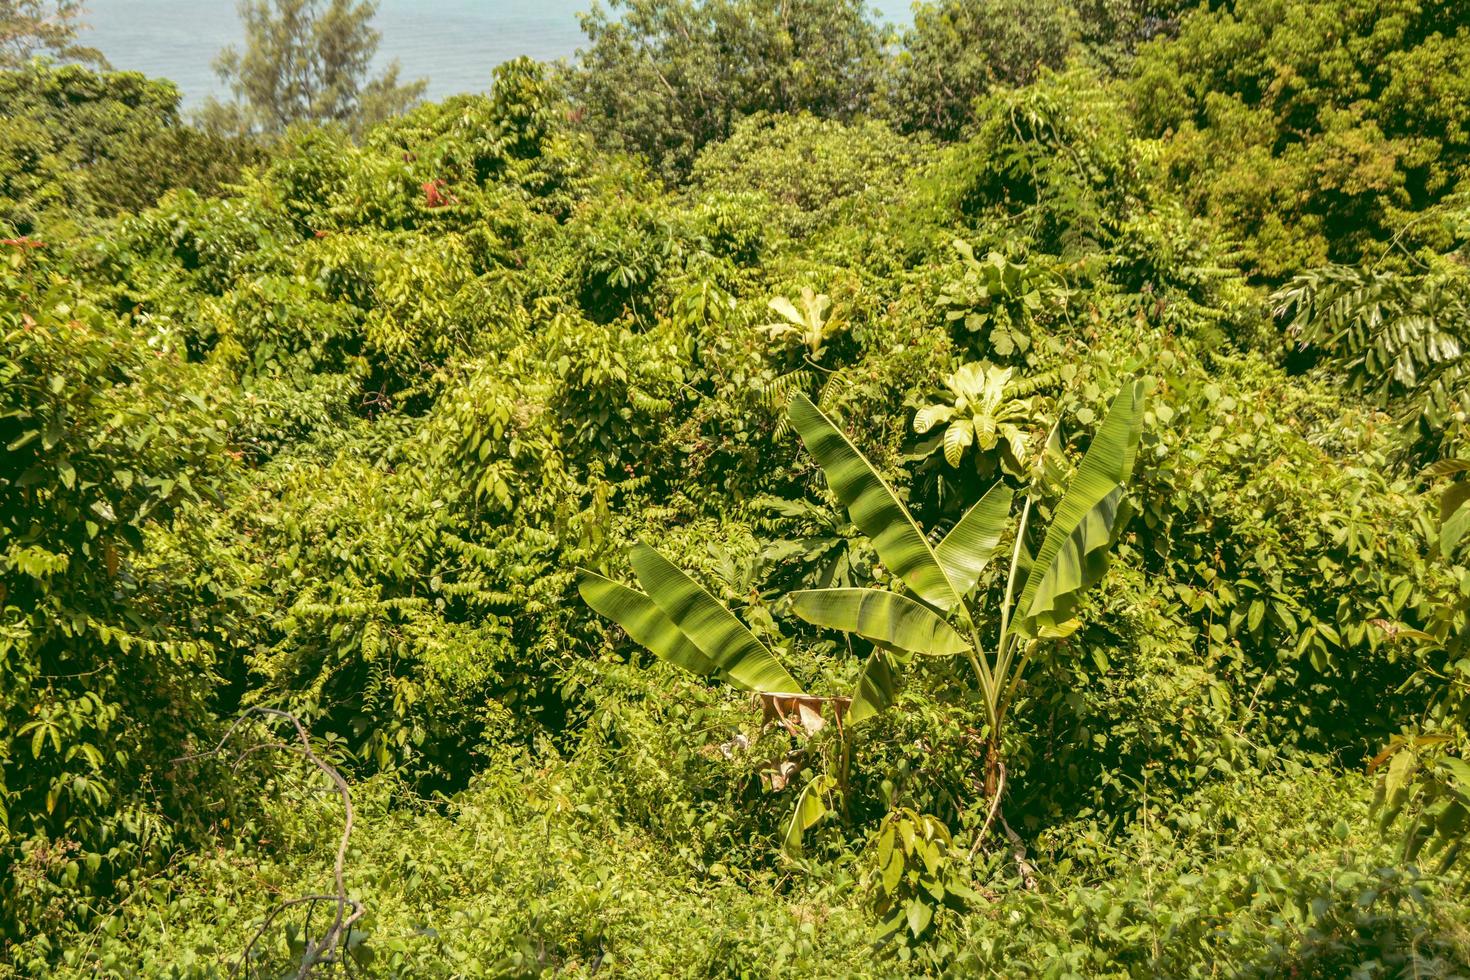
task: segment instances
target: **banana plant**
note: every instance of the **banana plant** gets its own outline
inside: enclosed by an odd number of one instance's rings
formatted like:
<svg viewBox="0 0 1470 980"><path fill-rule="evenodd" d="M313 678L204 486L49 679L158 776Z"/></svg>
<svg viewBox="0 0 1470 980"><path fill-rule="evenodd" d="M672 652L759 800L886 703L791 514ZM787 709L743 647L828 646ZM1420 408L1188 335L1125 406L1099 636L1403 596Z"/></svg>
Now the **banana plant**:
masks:
<svg viewBox="0 0 1470 980"><path fill-rule="evenodd" d="M1005 770L1000 748L1006 720L1027 667L1043 641L1069 635L1079 625L1073 614L1083 593L1103 578L1120 519L1141 433L1145 393L1142 380L1125 383L1056 508L1034 558L1025 551L1037 491L1034 483L1024 496L1001 605L987 620L976 606L976 588L1011 520L1014 491L1000 481L982 496L937 545L933 545L895 493L837 425L803 395L792 396L790 419L836 496L906 592L871 589L826 589L798 591L790 596L794 613L815 626L845 631L871 641L875 648L871 662L889 662L893 653L924 656L966 656L975 674L987 724L986 789L994 811L1004 790Z"/></svg>
<svg viewBox="0 0 1470 980"><path fill-rule="evenodd" d="M1017 601L1013 598L1031 504L1029 494L1023 507L994 654L988 654L969 601L1008 524L1014 493L998 482L934 548L898 498L839 428L802 393L792 397L788 415L856 526L869 537L879 557L913 594L862 588L804 590L790 594L794 611L811 624L854 632L874 645L849 694L823 697L808 694L773 654L730 610L658 550L640 540L627 555L642 592L587 569L577 569L579 593L592 609L619 624L632 638L669 663L758 694L771 712L794 715L809 733L823 726L822 711L829 706L841 734L843 762L837 779L825 774L809 780L800 796L785 839L788 852L799 855L802 833L834 811L833 798L844 794L848 741L851 731L895 703L899 662L910 655L967 656L978 677L990 731L986 787L997 799L1004 788L999 746L1005 716L1036 640L1067 635L1076 625L1070 616L1081 593L1102 577L1141 429L1143 390L1137 381L1123 388L1061 502Z"/></svg>
<svg viewBox="0 0 1470 980"><path fill-rule="evenodd" d="M810 780L799 797L786 834L786 851L799 857L803 832L832 813L834 797L844 795L849 732L890 706L895 685L892 660L881 653L868 660L849 694L822 697L808 694L766 645L720 601L658 550L640 540L628 549L628 558L642 590L635 589L587 569L577 569L578 591L590 608L620 625L629 636L660 658L699 675L725 681L736 688L757 693L767 710L795 734L813 734L825 726L827 708L836 722L842 744L840 778L824 774Z"/></svg>

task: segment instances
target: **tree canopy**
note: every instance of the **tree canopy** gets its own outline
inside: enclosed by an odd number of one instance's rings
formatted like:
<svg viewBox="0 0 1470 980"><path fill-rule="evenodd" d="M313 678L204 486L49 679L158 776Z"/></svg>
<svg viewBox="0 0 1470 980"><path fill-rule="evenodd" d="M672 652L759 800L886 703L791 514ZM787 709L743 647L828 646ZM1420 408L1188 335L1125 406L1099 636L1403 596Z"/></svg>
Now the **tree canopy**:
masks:
<svg viewBox="0 0 1470 980"><path fill-rule="evenodd" d="M172 82L38 59L0 70L0 970L19 976L1378 976L1457 977L1470 970L1464 853L1470 821L1470 370L1470 217L1465 156L1467 34L1453 3L1368 0L924 5L903 35L885 35L858 6L758 0L637 0L588 16L589 46L575 63L499 65L487 88L371 118L360 71L233 135L181 119ZM310 61L335 10L364 60L373 40L365 6L323 2L295 9L288 48Z"/></svg>
<svg viewBox="0 0 1470 980"><path fill-rule="evenodd" d="M356 130L400 113L422 95L426 82L400 83L398 63L391 63L379 76L368 76L382 35L371 25L377 8L373 0L241 0L238 8L245 35L244 50L229 47L215 61L216 72L235 94L235 104L212 104L208 111L214 124L276 134L297 123L337 123Z"/></svg>
<svg viewBox="0 0 1470 980"><path fill-rule="evenodd" d="M614 145L645 154L668 176L683 175L703 145L728 137L739 118L760 111L783 112L806 111L825 118L849 118L865 108L876 85L881 63L881 36L859 0L615 0L608 11L597 5L581 21L589 43L579 54L580 69L568 80L575 110L589 130Z"/></svg>
<svg viewBox="0 0 1470 980"><path fill-rule="evenodd" d="M40 55L61 60L103 65L106 61L97 50L77 43L84 24L82 20L85 9L84 0L0 0L0 70L19 68Z"/></svg>

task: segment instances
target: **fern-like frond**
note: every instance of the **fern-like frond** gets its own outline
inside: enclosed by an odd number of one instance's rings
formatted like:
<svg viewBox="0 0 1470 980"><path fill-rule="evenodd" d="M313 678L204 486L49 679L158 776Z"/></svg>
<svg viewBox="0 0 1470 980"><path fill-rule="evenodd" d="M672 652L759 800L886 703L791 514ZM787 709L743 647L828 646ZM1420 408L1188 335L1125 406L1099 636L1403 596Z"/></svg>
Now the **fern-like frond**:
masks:
<svg viewBox="0 0 1470 980"><path fill-rule="evenodd" d="M1351 387L1369 396L1378 404L1412 416L1414 421L1427 420L1434 404L1449 405L1463 386L1463 370L1458 367L1470 346L1470 275L1458 265L1410 276L1343 266L1333 266L1296 277L1273 297L1275 313L1297 345L1320 351L1328 368L1341 374Z"/></svg>
<svg viewBox="0 0 1470 980"><path fill-rule="evenodd" d="M773 437L778 442L785 440L792 431L786 408L793 393L809 391L814 381L813 372L805 368L799 368L779 376L762 386L759 396L762 406L778 415Z"/></svg>
<svg viewBox="0 0 1470 980"><path fill-rule="evenodd" d="M1003 397L1007 399L1022 399L1041 392L1054 390L1061 385L1061 375L1059 370L1050 370L1029 376L1015 377L1003 389Z"/></svg>
<svg viewBox="0 0 1470 980"><path fill-rule="evenodd" d="M845 395L849 392L853 385L853 379L846 371L838 369L829 374L819 390L816 403L825 412L830 412Z"/></svg>
<svg viewBox="0 0 1470 980"><path fill-rule="evenodd" d="M784 416L786 406L795 390L805 391L810 389L813 380L811 370L800 368L778 376L761 387L759 393L759 399L762 406L780 413Z"/></svg>

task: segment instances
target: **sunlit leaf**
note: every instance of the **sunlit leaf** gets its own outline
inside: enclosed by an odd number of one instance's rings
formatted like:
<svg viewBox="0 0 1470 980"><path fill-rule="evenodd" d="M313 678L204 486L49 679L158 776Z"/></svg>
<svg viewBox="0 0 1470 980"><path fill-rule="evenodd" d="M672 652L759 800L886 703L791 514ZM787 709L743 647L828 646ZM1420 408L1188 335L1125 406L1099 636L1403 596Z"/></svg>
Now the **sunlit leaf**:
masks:
<svg viewBox="0 0 1470 980"><path fill-rule="evenodd" d="M962 596L967 596L990 561L1008 519L1013 498L1013 490L998 481L979 501L968 510L942 541L936 550L937 558L957 592Z"/></svg>
<svg viewBox="0 0 1470 980"><path fill-rule="evenodd" d="M578 592L593 610L617 623L635 640L663 659L701 675L717 674L719 670L715 662L701 651L658 607L648 596L590 571L578 569Z"/></svg>
<svg viewBox="0 0 1470 980"><path fill-rule="evenodd" d="M1040 628L1068 620L1082 593L1100 580L1107 568L1107 559L1141 434L1145 387L1141 380L1124 384L1064 495L1031 568L1018 604L1022 618L1018 627L1032 634Z"/></svg>
<svg viewBox="0 0 1470 980"><path fill-rule="evenodd" d="M838 500L847 507L854 523L869 537L883 562L925 601L944 609L952 608L959 599L928 542L900 500L836 425L800 392L793 396L788 413L807 447L822 468Z"/></svg>
<svg viewBox="0 0 1470 980"><path fill-rule="evenodd" d="M935 613L912 599L881 589L841 588L797 591L791 594L792 608L803 620L816 625L850 632L907 652L936 655L953 655L965 652L969 648L966 640Z"/></svg>
<svg viewBox="0 0 1470 980"><path fill-rule="evenodd" d="M893 704L896 696L897 676L891 656L881 651L875 651L869 658L862 671L854 688L846 719L847 725L857 725L880 714Z"/></svg>
<svg viewBox="0 0 1470 980"><path fill-rule="evenodd" d="M826 799L837 783L831 776L820 775L813 778L804 788L798 800L787 829L783 847L790 856L799 857L803 855L803 835L832 811Z"/></svg>
<svg viewBox="0 0 1470 980"><path fill-rule="evenodd" d="M1440 500L1440 513L1441 529L1440 546L1442 555L1446 558L1452 558L1470 527L1470 507L1465 506L1470 499L1470 479L1453 484L1442 493Z"/></svg>
<svg viewBox="0 0 1470 980"><path fill-rule="evenodd" d="M660 609L720 670L734 684L751 690L769 692L804 693L798 684L768 649L727 609L706 590L650 545L640 542L629 549L630 562L648 595Z"/></svg>

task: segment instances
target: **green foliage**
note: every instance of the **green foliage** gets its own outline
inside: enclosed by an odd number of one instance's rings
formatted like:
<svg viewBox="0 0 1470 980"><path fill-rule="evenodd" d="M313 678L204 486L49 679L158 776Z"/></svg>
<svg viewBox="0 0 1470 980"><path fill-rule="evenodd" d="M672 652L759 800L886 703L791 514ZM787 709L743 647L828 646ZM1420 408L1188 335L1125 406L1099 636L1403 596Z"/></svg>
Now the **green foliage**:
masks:
<svg viewBox="0 0 1470 980"><path fill-rule="evenodd" d="M995 813L1007 785L1003 753L1007 716L1040 640L1066 639L1079 627L1072 615L1080 594L1098 583L1107 569L1107 554L1125 522L1121 502L1131 475L1143 419L1143 382L1126 382L1053 513L1053 520L1033 559L1027 537L1035 487L1027 488L993 641L982 637L978 608L972 608L971 595L1009 520L1012 493L997 485L956 523L936 550L871 464L827 417L801 395L794 397L790 411L795 426L855 524L871 539L875 551L919 601L884 590L836 589L794 593L792 611L814 626L843 630L871 641L877 650L907 655L966 655L973 668L985 720L985 792ZM910 931L916 939L927 927L932 909L910 896L907 903ZM873 687L885 705L893 700L884 683L865 675L858 688ZM1014 593L1023 553L1030 567L1021 593ZM969 636L962 635L941 617L951 615ZM933 896L943 901L943 886Z"/></svg>
<svg viewBox="0 0 1470 980"><path fill-rule="evenodd" d="M210 135L181 125L178 116L179 92L171 83L147 79L138 73L93 71L79 66L56 67L40 61L0 73L0 221L23 235L46 235L51 226L64 233L71 222L149 208L170 188L190 188L205 193L215 192L255 158L254 149L245 141Z"/></svg>
<svg viewBox="0 0 1470 980"><path fill-rule="evenodd" d="M1465 441L1465 421L1470 402L1467 398L1466 325L1470 323L1470 278L1462 252L1438 258L1431 270L1414 276L1355 267L1332 266L1296 277L1272 296L1291 340L1314 353L1348 385L1368 396L1376 405L1390 410L1413 435L1415 448L1428 455L1451 454Z"/></svg>
<svg viewBox="0 0 1470 980"><path fill-rule="evenodd" d="M776 344L805 346L811 361L820 360L828 340L843 331L846 325L842 312L834 308L830 297L825 294L815 294L809 287L802 290L799 309L791 300L779 296L769 301L768 307L780 316L780 320L756 327Z"/></svg>
<svg viewBox="0 0 1470 980"><path fill-rule="evenodd" d="M372 902L355 968L369 975L535 974L551 968L572 976L613 969L630 977L738 973L730 963L758 963L787 975L876 977L944 972L1207 976L1221 964L1263 976L1291 970L1331 977L1386 969L1446 978L1464 971L1466 918L1449 881L1389 867L1354 778L1310 771L1275 772L1243 785L1221 785L1177 804L1150 798L1148 814L1111 836L1085 817L1047 837L1044 863L1057 865L1031 892L995 875L977 887L970 915L939 909L921 942L906 946L900 963L872 950L872 914L850 898L877 894L853 887L872 871L877 849L801 882L739 871L729 850L719 859L693 863L677 858L649 831L608 809L604 772L590 759L547 761L530 771L525 757L510 756L487 765L476 786L443 811L423 810L378 781L358 786L360 825L353 877ZM336 820L317 799L271 807L275 843L271 853L242 848L199 853L69 949L54 976L182 975L209 970L258 924L276 893L297 894L315 887L316 870L330 853ZM277 928L267 949L287 969L286 928ZM911 868L928 878L921 853Z"/></svg>
<svg viewBox="0 0 1470 980"><path fill-rule="evenodd" d="M704 145L727 138L741 118L763 112L809 112L820 117L847 118L864 109L880 66L880 36L856 0L614 0L610 13L597 5L581 19L589 44L579 54L579 70L569 78L573 102L583 126L609 144L644 154L665 177L683 177Z"/></svg>
<svg viewBox="0 0 1470 980"><path fill-rule="evenodd" d="M1012 369L998 367L987 362L968 362L943 380L951 398L919 408L912 427L921 436L943 423L939 440L946 463L958 468L966 450L975 446L977 459L990 463L988 467L978 464L978 468L994 472L997 457L1007 473L1018 478L1024 476L1030 454L1022 424L1033 421L1033 406L1030 400L1013 397L1014 389L1009 386Z"/></svg>
<svg viewBox="0 0 1470 980"><path fill-rule="evenodd" d="M38 56L56 57L68 61L104 63L100 52L77 43L84 7L82 0L0 0L0 69L8 70L24 66Z"/></svg>
<svg viewBox="0 0 1470 980"><path fill-rule="evenodd" d="M205 109L205 117L214 128L279 133L298 123L337 123L357 131L400 112L420 98L428 82L399 83L399 65L394 61L380 76L367 76L381 36L370 24L378 8L373 0L241 0L238 6L245 37L244 51L229 46L215 59L215 71L232 90L237 101L226 106L214 101Z"/></svg>
<svg viewBox="0 0 1470 980"><path fill-rule="evenodd" d="M2 73L8 145L0 251L0 713L0 973L191 976L228 972L257 928L262 972L298 972L305 908L277 903L329 888L341 801L263 745L238 767L192 757L243 709L291 709L349 783L357 817L345 877L366 913L347 941L362 975L1463 975L1470 960L1463 883L1467 485L1463 457L1463 214L1455 198L1460 29L1449 6L1251 0L1194 9L1124 0L1025 11L1066 32L1070 69L1052 73L1003 17L906 53L886 48L856 5L658 2L593 14L585 59L552 75L524 58L498 68L488 94L457 96L357 130L306 124L261 145L217 142L180 122L168 84L38 64ZM920 57L950 50L972 96L900 81ZM956 120L946 145L926 135L932 99ZM868 118L902 95L913 118Z"/></svg>
<svg viewBox="0 0 1470 980"><path fill-rule="evenodd" d="M1196 11L1183 19L1177 39L1151 42L1140 53L1131 92L1146 133L1162 137L1162 161L1192 206L1217 221L1226 235L1240 242L1248 271L1264 280L1279 281L1304 268L1381 255L1393 234L1414 216L1453 193L1465 177L1470 143L1467 84L1470 43L1458 4L1448 2L1336 0L1324 3L1243 0Z"/></svg>
<svg viewBox="0 0 1470 980"><path fill-rule="evenodd" d="M122 879L157 863L178 833L199 826L187 808L198 792L169 765L212 726L215 675L209 614L192 610L195 603L226 602L225 586L190 561L158 564L149 541L181 511L215 491L223 472L231 398L210 373L188 365L175 353L151 349L135 328L97 307L45 263L11 252L0 292L0 443L6 450L0 477L0 663L5 678L0 703L5 735L0 744L0 861L10 870L0 891L0 936L5 941L53 931Z"/></svg>
<svg viewBox="0 0 1470 980"><path fill-rule="evenodd" d="M1046 636L1048 630L1066 630L1081 594L1096 585L1106 572L1109 550L1119 534L1127 512L1123 500L1133 469L1143 425L1144 384L1137 381L1122 388L1055 510L1046 534L1034 556L1017 605L1017 625L1028 635Z"/></svg>
<svg viewBox="0 0 1470 980"><path fill-rule="evenodd" d="M952 244L962 263L961 276L947 283L939 300L950 323L963 326L979 349L1003 362L1022 359L1028 354L1038 327L1064 310L1067 296L1066 280L1039 255L1021 263L1012 261L998 252L991 251L983 261L976 259L970 244L957 238Z"/></svg>
<svg viewBox="0 0 1470 980"><path fill-rule="evenodd" d="M1151 531L1141 545L1155 551L1150 564L1173 583L1163 594L1196 635L1200 659L1214 670L1237 675L1236 690L1258 692L1239 703L1249 726L1262 725L1267 743L1338 752L1354 762L1377 750L1354 734L1366 721L1417 708L1392 694L1407 672L1384 648L1370 620L1421 616L1436 579L1419 554L1425 519L1406 482L1389 468L1386 454L1396 449L1392 435L1373 428L1370 414L1360 409L1345 418L1343 404L1321 387L1294 382L1245 358L1218 356L1208 372L1171 357L1169 363L1185 371L1160 377L1171 390L1168 429L1148 455L1140 489L1140 518Z"/></svg>
<svg viewBox="0 0 1470 980"><path fill-rule="evenodd" d="M1080 20L1073 4L1062 0L932 0L915 5L912 26L903 33L902 49L890 65L881 112L898 128L906 132L925 131L947 140L957 139L973 122L973 103L996 86L1022 86L1034 80L1042 70L1061 68L1079 39Z"/></svg>
<svg viewBox="0 0 1470 980"><path fill-rule="evenodd" d="M945 908L963 912L969 902L979 902L981 897L970 889L964 864L945 824L934 817L901 807L890 814L872 844L873 866L868 877L876 914L881 918L875 934L879 945L896 937L901 940L900 960L911 958L907 945L923 939L933 926L936 913Z"/></svg>
<svg viewBox="0 0 1470 980"><path fill-rule="evenodd" d="M986 230L1014 261L1016 248L1009 240L1022 235L1028 247L1069 260L1107 248L1117 241L1130 218L1146 213L1158 195L1149 159L1134 146L1124 123L1126 107L1092 75L1078 71L1044 78L1022 90L997 92L977 104L974 137L947 150L927 184L926 205L943 224L960 217L971 227ZM1044 273L1039 269L1032 273L1040 283Z"/></svg>
<svg viewBox="0 0 1470 980"><path fill-rule="evenodd" d="M1416 670L1404 686L1429 694L1428 708L1414 725L1395 735L1370 763L1370 771L1380 769L1375 806L1381 828L1388 830L1401 815L1406 815L1401 832L1403 861L1435 865L1442 873L1462 858L1470 815L1470 770L1465 762L1466 734L1470 724L1470 701L1466 697L1470 661L1465 660L1466 644L1465 533L1470 484L1457 477L1440 491L1438 557L1451 566L1450 580L1434 599L1424 630L1393 620L1374 621L1390 642L1411 648ZM1457 476L1470 468L1463 459L1437 461L1425 474L1432 477Z"/></svg>
<svg viewBox="0 0 1470 980"><path fill-rule="evenodd" d="M738 121L726 140L708 145L695 160L689 181L703 197L716 192L761 194L760 214L767 226L795 239L827 232L843 224L873 222L901 207L908 195L905 176L926 163L933 153L929 145L900 136L882 122L870 119L845 122L805 113L778 115L760 112Z"/></svg>

